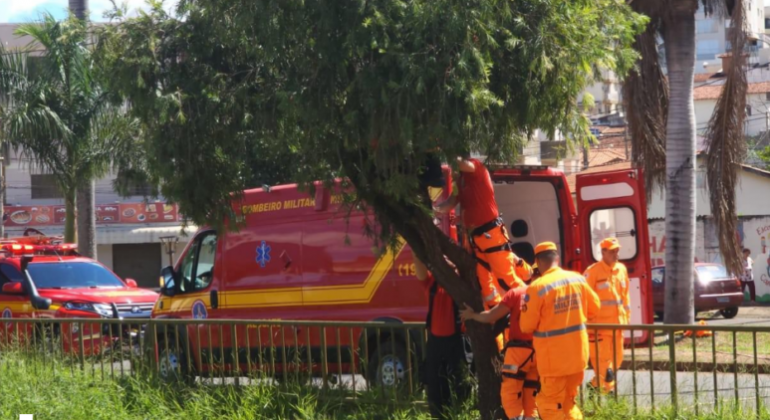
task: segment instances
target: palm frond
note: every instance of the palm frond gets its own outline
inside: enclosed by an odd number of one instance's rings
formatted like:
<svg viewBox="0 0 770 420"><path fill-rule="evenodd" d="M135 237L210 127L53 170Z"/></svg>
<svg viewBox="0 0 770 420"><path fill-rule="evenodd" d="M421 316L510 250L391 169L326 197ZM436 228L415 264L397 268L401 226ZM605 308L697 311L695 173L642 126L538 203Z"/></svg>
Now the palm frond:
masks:
<svg viewBox="0 0 770 420"><path fill-rule="evenodd" d="M744 126L747 86L744 52L746 40L745 6L743 0L736 0L732 11L729 38L734 50L729 67L725 69L726 79L722 92L718 100L707 130L706 137L708 143L707 170L711 211L718 230L719 243L723 261L728 270L734 274L742 273L741 251L736 234L738 225L736 205L736 189L738 181L738 170L745 153Z"/></svg>
<svg viewBox="0 0 770 420"><path fill-rule="evenodd" d="M644 169L644 173L648 203L651 199L652 193L656 188L661 192L665 184L665 144L668 101L668 85L660 65L656 41L657 25L652 21L643 33L637 36L635 46L641 57L635 69L630 72L623 86L624 105L627 112L627 120L632 141L632 158L635 165Z"/></svg>

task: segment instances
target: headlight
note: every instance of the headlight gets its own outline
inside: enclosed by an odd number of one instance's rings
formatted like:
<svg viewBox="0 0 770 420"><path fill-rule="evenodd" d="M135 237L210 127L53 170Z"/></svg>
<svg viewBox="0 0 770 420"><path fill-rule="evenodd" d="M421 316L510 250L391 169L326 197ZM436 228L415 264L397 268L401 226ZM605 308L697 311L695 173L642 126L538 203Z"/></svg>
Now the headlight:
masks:
<svg viewBox="0 0 770 420"><path fill-rule="evenodd" d="M98 314L104 317L113 317L113 312L111 306L106 304L94 304L87 302L69 302L64 305L64 307L69 310L75 310L93 312Z"/></svg>

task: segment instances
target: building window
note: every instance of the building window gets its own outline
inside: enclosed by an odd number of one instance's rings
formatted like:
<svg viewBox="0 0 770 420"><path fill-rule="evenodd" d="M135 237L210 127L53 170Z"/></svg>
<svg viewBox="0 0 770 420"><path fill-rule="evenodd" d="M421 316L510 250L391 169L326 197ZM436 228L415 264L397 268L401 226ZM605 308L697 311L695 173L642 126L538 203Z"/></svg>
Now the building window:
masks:
<svg viewBox="0 0 770 420"><path fill-rule="evenodd" d="M752 114L752 107L749 105L747 105L746 108L746 114L747 116L751 116Z"/></svg>
<svg viewBox="0 0 770 420"><path fill-rule="evenodd" d="M56 182L56 176L51 174L37 174L30 175L31 183L31 199L60 199L64 197Z"/></svg>
<svg viewBox="0 0 770 420"><path fill-rule="evenodd" d="M701 19L696 21L696 31L698 34L715 33L717 32L717 21L711 17L707 19Z"/></svg>
<svg viewBox="0 0 770 420"><path fill-rule="evenodd" d="M770 101L770 92L766 92L766 101Z"/></svg>
<svg viewBox="0 0 770 420"><path fill-rule="evenodd" d="M697 42L697 57L699 60L708 59L714 59L719 52L719 42L716 40L701 40Z"/></svg>

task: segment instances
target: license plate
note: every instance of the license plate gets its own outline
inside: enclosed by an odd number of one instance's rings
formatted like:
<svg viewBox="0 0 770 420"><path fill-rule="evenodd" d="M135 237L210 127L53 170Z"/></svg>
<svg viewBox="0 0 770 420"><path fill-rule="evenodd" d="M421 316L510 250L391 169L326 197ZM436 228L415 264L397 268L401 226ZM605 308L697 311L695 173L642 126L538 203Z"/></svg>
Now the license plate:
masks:
<svg viewBox="0 0 770 420"><path fill-rule="evenodd" d="M717 300L718 303L727 303L729 302L729 298L725 297L718 297Z"/></svg>

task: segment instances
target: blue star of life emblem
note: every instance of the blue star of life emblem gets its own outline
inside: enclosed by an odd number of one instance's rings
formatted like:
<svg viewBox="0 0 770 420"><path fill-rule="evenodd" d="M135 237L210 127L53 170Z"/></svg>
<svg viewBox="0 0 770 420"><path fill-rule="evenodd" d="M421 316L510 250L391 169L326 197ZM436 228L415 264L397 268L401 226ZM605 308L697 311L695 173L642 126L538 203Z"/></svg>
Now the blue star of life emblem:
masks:
<svg viewBox="0 0 770 420"><path fill-rule="evenodd" d="M202 301L198 300L194 302L192 309L193 315L193 319L206 319L208 315L207 310L205 305Z"/></svg>
<svg viewBox="0 0 770 420"><path fill-rule="evenodd" d="M264 268L266 264L270 262L271 258L270 256L271 246L267 245L265 241L261 241L261 245L257 249L257 253L256 262L259 263L260 267Z"/></svg>

